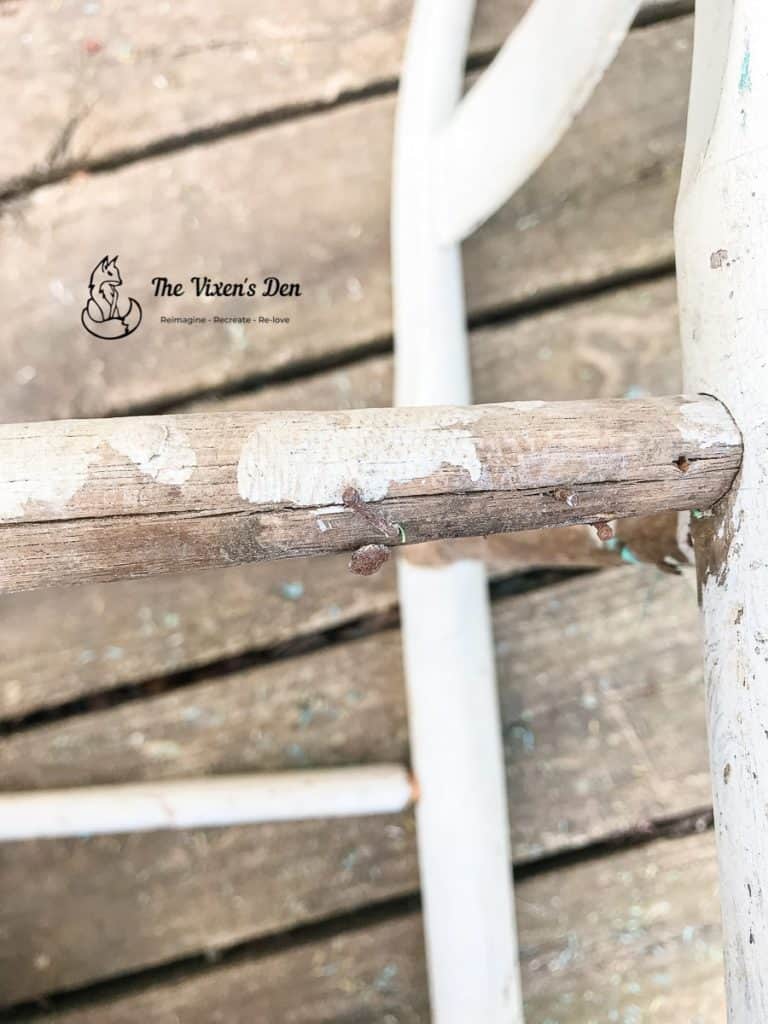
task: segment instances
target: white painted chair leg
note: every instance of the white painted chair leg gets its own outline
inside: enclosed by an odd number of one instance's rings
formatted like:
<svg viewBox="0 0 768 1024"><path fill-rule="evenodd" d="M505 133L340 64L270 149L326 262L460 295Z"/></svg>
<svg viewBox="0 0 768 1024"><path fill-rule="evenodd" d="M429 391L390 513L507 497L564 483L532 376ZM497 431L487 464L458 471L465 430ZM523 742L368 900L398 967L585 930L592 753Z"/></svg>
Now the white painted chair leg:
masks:
<svg viewBox="0 0 768 1024"><path fill-rule="evenodd" d="M676 243L686 390L715 394L730 410L743 435L744 451L740 478L731 494L711 514L695 517L692 526L704 619L709 734L723 918L728 1018L732 1024L763 1024L768 1018L768 115L768 13L765 0L697 0L693 75L685 160L676 216Z"/></svg>
<svg viewBox="0 0 768 1024"><path fill-rule="evenodd" d="M417 823L432 1015L436 1024L517 1024L522 1020L502 750L486 577L482 562L469 560L434 569L411 565L403 558L398 565L412 753L419 792ZM433 177L432 142L453 111L461 92L464 62L473 9L473 0L423 1L416 3L401 85L396 135L393 207L393 270L396 330L396 397L398 404L419 405L469 402L471 394L460 252L457 245L442 246L437 242L432 214Z"/></svg>

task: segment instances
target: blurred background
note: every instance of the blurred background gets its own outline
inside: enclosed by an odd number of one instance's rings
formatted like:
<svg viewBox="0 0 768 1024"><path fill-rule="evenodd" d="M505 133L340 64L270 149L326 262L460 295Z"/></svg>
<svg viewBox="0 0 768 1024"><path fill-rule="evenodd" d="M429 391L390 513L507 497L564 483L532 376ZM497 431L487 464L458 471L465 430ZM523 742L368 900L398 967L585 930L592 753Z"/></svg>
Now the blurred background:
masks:
<svg viewBox="0 0 768 1024"><path fill-rule="evenodd" d="M332 409L391 404L392 336L388 220L393 111L411 4L405 0L183 0L177 3L0 0L0 69L6 106L0 129L0 418L5 422L205 409ZM529 1024L668 1021L713 1024L725 1017L697 610L690 580L577 540L531 546L532 554L489 551L526 1015ZM12 843L0 847L0 1019L58 1024L320 1024L425 1024L429 1019L412 814L391 817ZM349 574L346 557L290 561L0 598L0 784L12 790L408 759L407 730L393 566L366 580ZM531 181L464 246L476 402L673 394L680 386L672 232L687 105L693 3L647 0L616 61L571 130ZM93 339L79 325L91 271L104 255L118 255L124 289L144 307L142 327L122 342ZM485 68L528 3L523 0L479 0L468 73ZM195 275L236 282L273 276L301 286L301 295L251 299L198 298L188 280ZM151 281L161 275L186 284L183 296L157 297ZM262 315L278 323L212 323L214 315ZM162 318L204 317L206 324L164 323Z"/></svg>

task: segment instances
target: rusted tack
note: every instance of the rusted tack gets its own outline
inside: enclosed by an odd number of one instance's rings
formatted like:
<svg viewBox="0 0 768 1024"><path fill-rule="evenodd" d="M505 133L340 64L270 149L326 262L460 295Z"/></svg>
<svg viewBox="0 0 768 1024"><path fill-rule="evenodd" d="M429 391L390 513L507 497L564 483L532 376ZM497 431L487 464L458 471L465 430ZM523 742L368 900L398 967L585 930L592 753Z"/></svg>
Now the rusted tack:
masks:
<svg viewBox="0 0 768 1024"><path fill-rule="evenodd" d="M709 507L726 493L741 462L740 436L725 408L712 399L675 396L656 399L550 403L527 402L462 408L382 409L327 413L238 413L25 424L0 427L0 585L4 591L349 550L371 543L392 546L445 538L587 523L671 510ZM679 458L687 459L688 472L680 473Z"/></svg>

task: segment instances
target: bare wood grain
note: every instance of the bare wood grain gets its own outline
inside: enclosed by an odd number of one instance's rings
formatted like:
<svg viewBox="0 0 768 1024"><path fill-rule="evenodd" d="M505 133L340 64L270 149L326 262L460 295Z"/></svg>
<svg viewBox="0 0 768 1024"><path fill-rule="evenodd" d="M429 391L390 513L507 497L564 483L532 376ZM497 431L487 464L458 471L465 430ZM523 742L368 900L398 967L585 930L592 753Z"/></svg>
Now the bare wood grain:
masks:
<svg viewBox="0 0 768 1024"><path fill-rule="evenodd" d="M137 0L106 9L88 8L72 0L49 7L42 18L33 3L6 3L0 23L0 86L5 97L23 99L24 117L6 117L0 139L0 193L79 166L132 158L175 141L329 106L345 97L384 87L392 89L398 76L411 5L403 0L349 0L319 3L315 0L262 0L257 11L241 0L227 0L214 6L198 5L192 10ZM528 5L527 0L480 0L470 51L474 58L494 51ZM644 17L664 14L664 2L645 0Z"/></svg>
<svg viewBox="0 0 768 1024"><path fill-rule="evenodd" d="M586 1021L672 1020L719 1024L725 1017L716 866L711 832L672 841L662 841L518 882L518 925L526 1018L533 1022L556 1021L560 1024L582 1024ZM334 937L262 956L244 954L214 968L193 971L173 982L41 1018L47 1024L161 1024L174 1017L183 1024L207 1024L219 1016L229 1024L250 1024L255 1007L265 1020L293 1024L348 1020L368 1024L396 1019L401 1024L428 1024L429 1013L420 916L409 914L387 921L353 928Z"/></svg>
<svg viewBox="0 0 768 1024"><path fill-rule="evenodd" d="M551 403L538 402L452 408L358 410L345 412L221 413L0 426L0 526L2 545L0 586L7 592L41 585L105 580L295 556L328 554L374 543L391 547L432 540L585 523L712 505L727 492L742 458L739 433L726 410L711 398L669 398Z"/></svg>
<svg viewBox="0 0 768 1024"><path fill-rule="evenodd" d="M366 101L93 176L75 178L3 207L0 223L0 299L4 313L4 345L0 354L0 420L8 421L124 413L141 404L170 401L308 364L320 365L382 342L391 334L388 224L393 100L385 97ZM466 245L468 303L472 317L513 308L605 280L672 263L671 225L685 114L691 20L681 19L634 32L573 129L531 182ZM145 309L141 328L125 342L107 344L86 334L79 321L91 269L104 254L120 253L125 296L134 295ZM241 300L154 299L150 281L158 273L187 281L192 274L256 282L271 272L303 285L301 299ZM211 323L194 328L159 323L160 315L265 313L290 318L290 323L244 327Z"/></svg>
<svg viewBox="0 0 768 1024"><path fill-rule="evenodd" d="M687 581L640 569L599 574L496 603L494 612L515 860L530 861L705 806L709 799L697 608ZM0 847L2 969L6 1000L21 999L281 929L414 889L417 883L412 818L403 816L378 822L313 823L289 826L14 844ZM29 788L356 762L407 758L407 734L398 633L388 631L363 640L22 733L0 743L0 774L7 787Z"/></svg>
<svg viewBox="0 0 768 1024"><path fill-rule="evenodd" d="M396 599L391 565L365 581L348 573L346 556L302 559L56 590L44 590L0 597L0 716L7 718L97 691L269 647L394 609ZM477 398L489 402L504 401L513 390L519 398L553 400L673 392L679 385L679 359L674 280L666 278L652 284L642 284L534 316L471 332L471 353ZM385 406L391 394L392 357L382 356L313 376L215 402L197 403L195 411L223 410L338 409ZM576 527L499 537L484 553L494 571L505 573L532 564L606 565L620 562L620 553L598 542L592 528ZM676 530L673 522L659 531L665 550L672 554Z"/></svg>

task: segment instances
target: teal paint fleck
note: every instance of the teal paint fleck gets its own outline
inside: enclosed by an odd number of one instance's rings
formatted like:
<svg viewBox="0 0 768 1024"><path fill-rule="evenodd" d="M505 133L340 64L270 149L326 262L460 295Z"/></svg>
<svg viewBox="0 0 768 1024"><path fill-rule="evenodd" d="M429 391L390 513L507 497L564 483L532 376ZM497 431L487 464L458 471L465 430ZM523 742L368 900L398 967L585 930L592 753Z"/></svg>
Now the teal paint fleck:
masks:
<svg viewBox="0 0 768 1024"><path fill-rule="evenodd" d="M343 870L348 871L352 870L359 860L360 852L358 849L353 848L343 856L341 864L342 863Z"/></svg>
<svg viewBox="0 0 768 1024"><path fill-rule="evenodd" d="M304 585L299 581L284 582L280 588L282 597L287 600L294 601L300 600L304 593Z"/></svg>
<svg viewBox="0 0 768 1024"><path fill-rule="evenodd" d="M374 987L380 992L387 991L391 986L398 973L398 966L393 963L388 963L382 968L374 982Z"/></svg>
<svg viewBox="0 0 768 1024"><path fill-rule="evenodd" d="M509 731L510 736L521 743L524 751L529 753L535 750L535 735L531 729L524 725L518 724L514 724Z"/></svg>
<svg viewBox="0 0 768 1024"><path fill-rule="evenodd" d="M315 716L315 710L309 702L305 701L300 705L298 719L300 727L306 728L312 724Z"/></svg>
<svg viewBox="0 0 768 1024"><path fill-rule="evenodd" d="M622 547L621 554L621 560L626 563L635 565L640 564L639 560L626 545Z"/></svg>
<svg viewBox="0 0 768 1024"><path fill-rule="evenodd" d="M300 745L295 743L290 743L285 749L285 751L291 761L296 763L305 764L307 763L307 755Z"/></svg>
<svg viewBox="0 0 768 1024"><path fill-rule="evenodd" d="M746 92L750 92L752 86L750 65L751 59L749 44L747 43L742 61L739 83L739 93L742 94Z"/></svg>

